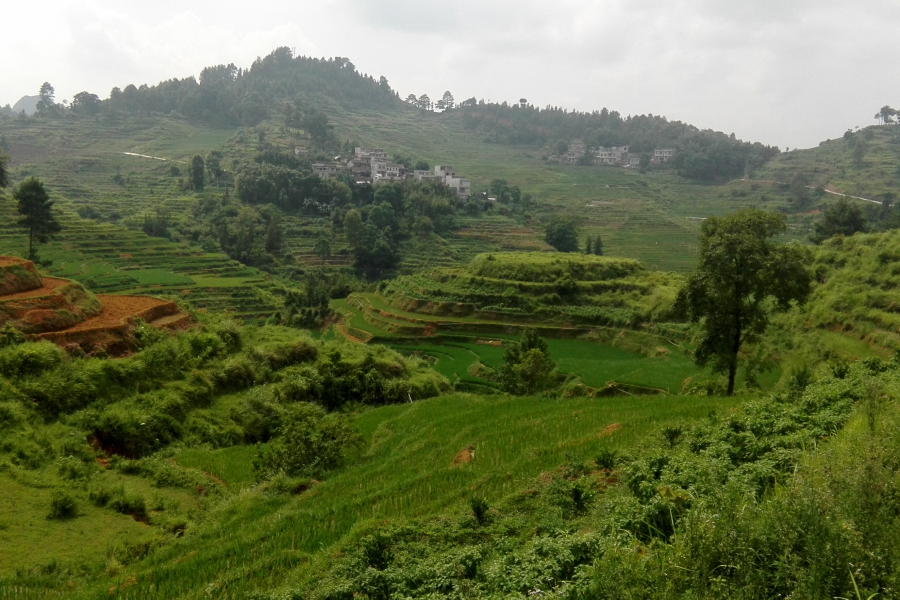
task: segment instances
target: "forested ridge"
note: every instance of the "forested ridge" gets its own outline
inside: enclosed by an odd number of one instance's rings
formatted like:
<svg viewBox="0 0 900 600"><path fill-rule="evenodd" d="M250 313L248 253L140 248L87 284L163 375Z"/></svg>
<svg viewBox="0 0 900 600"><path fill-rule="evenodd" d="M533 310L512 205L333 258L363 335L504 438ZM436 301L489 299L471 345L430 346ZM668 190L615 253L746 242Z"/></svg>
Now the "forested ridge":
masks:
<svg viewBox="0 0 900 600"><path fill-rule="evenodd" d="M650 114L623 117L618 111L605 109L583 112L548 106L543 109L523 102L518 104L476 102L474 98L461 103L456 110L465 129L484 135L487 142L520 145L543 145L582 140L587 148L629 146L631 154L651 153L656 149L668 148L676 151L672 166L684 177L707 181L737 177L753 171L780 152L778 148L739 140L734 136L708 129L704 130L680 121L670 121L662 116Z"/></svg>

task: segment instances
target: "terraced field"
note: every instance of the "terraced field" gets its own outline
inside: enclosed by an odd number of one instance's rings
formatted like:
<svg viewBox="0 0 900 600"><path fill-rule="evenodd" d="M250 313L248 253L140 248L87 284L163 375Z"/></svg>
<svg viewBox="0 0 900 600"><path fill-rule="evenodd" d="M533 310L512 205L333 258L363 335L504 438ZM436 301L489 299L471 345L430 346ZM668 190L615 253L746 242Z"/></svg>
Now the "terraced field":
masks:
<svg viewBox="0 0 900 600"><path fill-rule="evenodd" d="M76 280L95 292L114 293L167 295L185 299L198 308L234 311L241 318L253 318L270 314L274 309L271 299L255 288L268 285L264 274L219 254L211 254L190 246L152 237L120 226L83 219L73 212L69 201L54 194L60 211L58 218L64 230L55 240L39 248L41 259L52 263L43 269L53 275ZM15 224L16 217L14 201L8 194L0 197L0 253L18 255L27 248L27 237Z"/></svg>

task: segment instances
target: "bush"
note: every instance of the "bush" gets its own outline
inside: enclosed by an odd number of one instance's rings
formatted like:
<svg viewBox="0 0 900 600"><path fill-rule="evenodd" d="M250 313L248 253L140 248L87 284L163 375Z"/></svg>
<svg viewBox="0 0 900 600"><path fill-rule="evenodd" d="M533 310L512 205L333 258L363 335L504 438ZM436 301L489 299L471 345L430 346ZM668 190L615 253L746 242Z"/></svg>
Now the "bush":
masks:
<svg viewBox="0 0 900 600"><path fill-rule="evenodd" d="M77 514L77 503L75 499L69 492L61 490L55 490L51 496L50 509L48 516L49 519L66 519L75 517Z"/></svg>
<svg viewBox="0 0 900 600"><path fill-rule="evenodd" d="M99 416L93 428L93 435L104 449L108 452L132 458L142 457L173 441L181 436L181 420L157 408L154 410L128 403L120 403L106 408ZM162 408L166 408L163 402Z"/></svg>
<svg viewBox="0 0 900 600"><path fill-rule="evenodd" d="M286 412L280 436L267 448L262 449L252 464L259 480L281 472L289 476L319 476L323 473L343 465L345 451L361 443L361 436L354 431L346 415L326 415L324 410L317 406L309 403L298 403Z"/></svg>
<svg viewBox="0 0 900 600"><path fill-rule="evenodd" d="M0 374L7 377L19 377L38 374L56 367L64 361L66 356L63 350L51 342L42 341L33 343L25 343L0 349Z"/></svg>

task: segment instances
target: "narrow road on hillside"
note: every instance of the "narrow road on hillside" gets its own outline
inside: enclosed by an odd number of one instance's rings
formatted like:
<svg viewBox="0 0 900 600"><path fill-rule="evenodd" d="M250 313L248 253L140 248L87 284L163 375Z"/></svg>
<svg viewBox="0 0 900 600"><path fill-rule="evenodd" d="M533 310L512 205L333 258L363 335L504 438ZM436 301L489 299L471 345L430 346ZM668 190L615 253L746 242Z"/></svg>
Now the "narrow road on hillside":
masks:
<svg viewBox="0 0 900 600"><path fill-rule="evenodd" d="M826 189L823 189L824 192L829 194L868 202L880 205L883 204L882 201L855 196L850 195ZM754 183L761 183L785 185L790 185L786 183L774 180L755 180L743 178L739 180ZM814 190L817 188L813 186L803 186L808 189Z"/></svg>

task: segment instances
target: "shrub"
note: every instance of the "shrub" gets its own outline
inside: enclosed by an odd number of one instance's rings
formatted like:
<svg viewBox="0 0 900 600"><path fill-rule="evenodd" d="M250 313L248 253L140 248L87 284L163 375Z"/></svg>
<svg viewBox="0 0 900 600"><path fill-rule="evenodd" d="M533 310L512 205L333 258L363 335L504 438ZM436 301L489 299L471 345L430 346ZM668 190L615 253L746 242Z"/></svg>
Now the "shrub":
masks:
<svg viewBox="0 0 900 600"><path fill-rule="evenodd" d="M473 496L470 501L472 512L478 524L485 524L487 513L489 509L487 501L482 498Z"/></svg>
<svg viewBox="0 0 900 600"><path fill-rule="evenodd" d="M90 464L82 461L72 456L65 456L57 459L56 464L58 473L62 478L72 480L82 480L86 479L92 474L93 470Z"/></svg>
<svg viewBox="0 0 900 600"><path fill-rule="evenodd" d="M361 436L354 431L346 415L326 415L324 410L317 406L309 403L299 403L289 409L285 415L280 437L267 448L262 449L252 464L259 480L280 472L290 476L316 476L343 465L345 451L361 443Z"/></svg>
<svg viewBox="0 0 900 600"><path fill-rule="evenodd" d="M12 346L16 346L25 342L25 336L20 330L8 324L0 328L0 348L6 348Z"/></svg>
<svg viewBox="0 0 900 600"><path fill-rule="evenodd" d="M243 428L243 436L244 442L249 444L261 442L267 442L274 437L281 428L285 412L285 408L280 405L274 400L271 388L253 388L247 392L240 405L231 411L231 418Z"/></svg>
<svg viewBox="0 0 900 600"><path fill-rule="evenodd" d="M42 341L33 343L25 343L0 349L0 374L9 377L19 377L38 374L56 367L64 361L66 356L63 350L51 342Z"/></svg>
<svg viewBox="0 0 900 600"><path fill-rule="evenodd" d="M618 455L617 451L612 449L605 448L600 451L595 459L595 464L600 468L611 472L616 466Z"/></svg>
<svg viewBox="0 0 900 600"><path fill-rule="evenodd" d="M93 428L93 435L105 450L112 453L134 458L144 456L167 444L181 436L181 425L180 420L160 410L152 410L129 403L120 403L106 408L99 416Z"/></svg>
<svg viewBox="0 0 900 600"><path fill-rule="evenodd" d="M95 486L88 489L88 499L98 507L103 507L107 505L113 496L113 492L109 488L101 486Z"/></svg>
<svg viewBox="0 0 900 600"><path fill-rule="evenodd" d="M112 495L108 501L108 506L120 513L129 515L138 520L147 520L147 511L145 499L141 495L125 491L124 488L118 488Z"/></svg>
<svg viewBox="0 0 900 600"><path fill-rule="evenodd" d="M48 515L48 519L67 519L77 516L77 503L75 499L69 492L62 490L55 490L51 496L50 507L50 511Z"/></svg>

